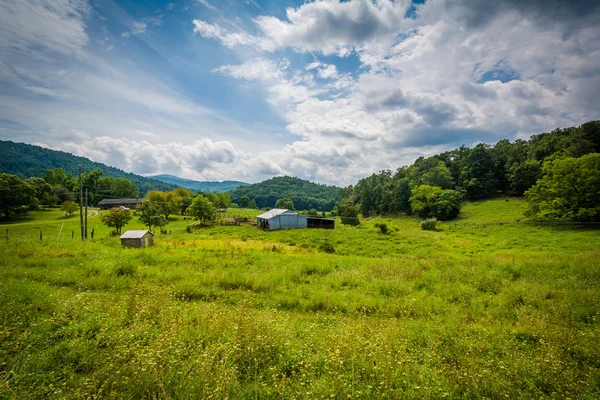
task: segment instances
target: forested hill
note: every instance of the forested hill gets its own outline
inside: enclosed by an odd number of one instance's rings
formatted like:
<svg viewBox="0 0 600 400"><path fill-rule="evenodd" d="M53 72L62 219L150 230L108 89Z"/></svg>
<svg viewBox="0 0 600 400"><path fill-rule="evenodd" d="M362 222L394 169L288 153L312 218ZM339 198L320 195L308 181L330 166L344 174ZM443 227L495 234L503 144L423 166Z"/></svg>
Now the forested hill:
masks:
<svg viewBox="0 0 600 400"><path fill-rule="evenodd" d="M288 198L292 200L296 209L301 210L306 210L315 209L321 211L331 211L335 205L339 188L334 186L323 185L314 183L294 177L285 176L283 177L275 177L265 181L247 186L238 188L230 192L231 201L240 205L243 196L247 196L250 200L254 200L258 208L270 207L274 207L277 200L281 198Z"/></svg>
<svg viewBox="0 0 600 400"><path fill-rule="evenodd" d="M415 188L426 187L420 191L426 191L433 187L456 192L464 199L475 200L503 194L521 196L545 177L551 178L559 163L588 163L583 157L592 153L600 153L600 121L590 121L578 127L569 127L535 135L528 140L521 139L511 142L505 139L491 145L481 143L472 148L465 146L427 158L422 157L416 160L413 165L399 168L395 171L385 170L362 179L355 185L342 189L342 204L359 206L362 215L412 212L411 197L416 195ZM571 192L582 191L576 185L583 185L600 176L600 171L585 171L570 167L572 171L560 171L564 179L580 179ZM553 194L549 192L547 202L558 204L569 195L568 191L560 197L557 192ZM600 203L592 204L588 208L600 211ZM590 192L586 192L587 197L592 197Z"/></svg>
<svg viewBox="0 0 600 400"><path fill-rule="evenodd" d="M47 169L61 168L77 177L79 165L85 173L97 168L103 172L103 177L126 178L136 185L141 195L152 189L169 191L178 186L130 173L127 173L119 169L65 152L48 149L38 146L8 141L0 141L0 173L14 174L24 179L31 177L40 177Z"/></svg>
<svg viewBox="0 0 600 400"><path fill-rule="evenodd" d="M247 186L250 184L237 181L197 181L180 178L172 175L162 174L163 175L150 176L149 178L172 184L195 191L204 192L221 193L230 191L242 186Z"/></svg>

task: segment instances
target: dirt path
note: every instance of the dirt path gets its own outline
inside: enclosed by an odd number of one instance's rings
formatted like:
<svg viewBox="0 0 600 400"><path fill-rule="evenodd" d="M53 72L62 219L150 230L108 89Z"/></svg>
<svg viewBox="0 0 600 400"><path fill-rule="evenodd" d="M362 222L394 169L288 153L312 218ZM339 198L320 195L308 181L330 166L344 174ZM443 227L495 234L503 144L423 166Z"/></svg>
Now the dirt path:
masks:
<svg viewBox="0 0 600 400"><path fill-rule="evenodd" d="M88 210L88 217L93 217L98 215L100 213L96 210Z"/></svg>

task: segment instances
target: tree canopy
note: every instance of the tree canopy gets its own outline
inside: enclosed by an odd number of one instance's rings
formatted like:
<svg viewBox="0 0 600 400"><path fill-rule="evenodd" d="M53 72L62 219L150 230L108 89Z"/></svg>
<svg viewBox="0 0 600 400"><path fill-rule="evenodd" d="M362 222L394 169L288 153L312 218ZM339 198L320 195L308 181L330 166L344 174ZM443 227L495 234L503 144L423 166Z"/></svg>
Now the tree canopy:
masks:
<svg viewBox="0 0 600 400"><path fill-rule="evenodd" d="M12 214L20 213L27 210L29 205L35 197L35 188L15 175L9 174L0 174L0 210L4 215L5 219L9 219Z"/></svg>
<svg viewBox="0 0 600 400"><path fill-rule="evenodd" d="M562 156L545 162L543 168L543 176L532 188L524 193L530 204L526 214L534 219L587 222L600 222L600 153L585 154L579 158Z"/></svg>

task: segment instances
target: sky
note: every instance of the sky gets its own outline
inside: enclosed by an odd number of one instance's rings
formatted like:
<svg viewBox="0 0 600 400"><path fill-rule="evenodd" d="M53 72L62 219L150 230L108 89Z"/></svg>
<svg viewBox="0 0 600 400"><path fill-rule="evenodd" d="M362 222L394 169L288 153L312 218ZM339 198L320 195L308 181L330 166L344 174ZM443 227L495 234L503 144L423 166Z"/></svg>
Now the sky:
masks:
<svg viewBox="0 0 600 400"><path fill-rule="evenodd" d="M482 142L492 144L503 138L513 140L562 127L575 126L600 117L600 3L596 0L425 0L322 0L310 1L250 0L119 1L107 0L0 0L0 140L23 142L69 152L141 175L165 173L196 180L238 180L252 183L280 175L295 176L321 183L345 186L378 171L410 165L416 158Z"/></svg>

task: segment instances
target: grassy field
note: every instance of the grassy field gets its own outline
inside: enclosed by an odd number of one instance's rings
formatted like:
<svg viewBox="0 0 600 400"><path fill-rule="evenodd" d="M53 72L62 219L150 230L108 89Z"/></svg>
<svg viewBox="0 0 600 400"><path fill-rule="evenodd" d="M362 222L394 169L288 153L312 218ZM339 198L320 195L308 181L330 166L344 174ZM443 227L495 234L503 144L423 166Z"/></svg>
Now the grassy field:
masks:
<svg viewBox="0 0 600 400"><path fill-rule="evenodd" d="M335 230L303 230L264 232L250 226L213 226L186 232L187 221L175 215L164 234L156 234L154 248L122 249L118 238L112 238L97 216L89 216L96 237L85 242L77 239L77 217L67 219L58 211L37 212L1 227L10 229L10 240L0 244L0 398L232 398L600 398L600 230L578 225L538 225L519 222L525 202L515 199L497 199L464 205L460 218L434 232L421 230L415 217L375 218L350 228L337 223ZM256 216L257 210L230 210L227 215ZM391 232L382 235L375 223L387 223ZM136 220L127 229L144 228Z"/></svg>

